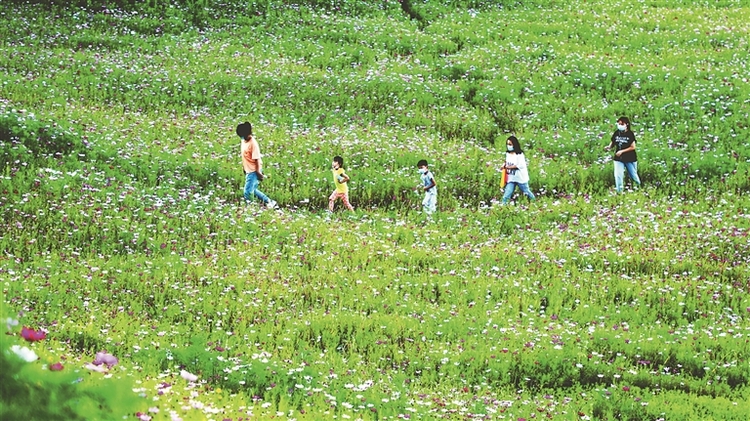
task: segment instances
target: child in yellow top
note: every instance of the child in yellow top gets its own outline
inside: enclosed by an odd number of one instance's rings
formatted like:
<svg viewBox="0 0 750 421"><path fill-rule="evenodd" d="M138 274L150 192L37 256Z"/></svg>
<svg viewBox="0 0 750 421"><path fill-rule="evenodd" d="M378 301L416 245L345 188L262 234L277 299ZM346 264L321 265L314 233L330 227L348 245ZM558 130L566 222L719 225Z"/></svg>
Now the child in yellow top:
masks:
<svg viewBox="0 0 750 421"><path fill-rule="evenodd" d="M340 197L344 204L350 211L354 211L353 206L349 203L348 194L348 188L347 184L350 179L344 171L344 163L343 158L339 156L334 156L332 164L332 171L335 187L335 189L329 197L329 211L333 213L335 200Z"/></svg>

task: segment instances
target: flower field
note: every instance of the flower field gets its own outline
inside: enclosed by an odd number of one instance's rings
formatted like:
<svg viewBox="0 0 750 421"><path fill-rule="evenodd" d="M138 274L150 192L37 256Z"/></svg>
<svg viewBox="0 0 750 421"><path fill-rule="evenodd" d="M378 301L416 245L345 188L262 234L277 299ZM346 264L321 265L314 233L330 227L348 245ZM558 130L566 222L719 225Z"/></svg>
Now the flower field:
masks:
<svg viewBox="0 0 750 421"><path fill-rule="evenodd" d="M80 1L63 6L12 1L0 3L0 279L3 290L0 419L254 420L543 419L566 420L746 420L750 407L750 100L750 7L745 1L468 1L212 1L154 2L111 8ZM243 204L237 123L251 121L264 154L263 191L279 203L278 210ZM612 154L605 151L618 116L629 116L637 139L641 188L614 193ZM515 134L524 146L536 202L517 195L511 205L501 206L500 174L508 135ZM329 165L334 155L344 156L354 212L325 212L333 184ZM428 218L411 188L419 182L416 162L426 158L439 186L438 213Z"/></svg>

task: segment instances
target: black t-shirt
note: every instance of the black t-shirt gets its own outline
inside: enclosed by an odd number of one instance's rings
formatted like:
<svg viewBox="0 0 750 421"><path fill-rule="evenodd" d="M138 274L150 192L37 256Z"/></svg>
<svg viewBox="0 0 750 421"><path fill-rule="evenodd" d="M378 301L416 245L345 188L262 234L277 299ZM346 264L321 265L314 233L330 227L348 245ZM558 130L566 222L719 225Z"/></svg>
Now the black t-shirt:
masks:
<svg viewBox="0 0 750 421"><path fill-rule="evenodd" d="M632 145L636 140L633 132L629 130L624 132L616 130L612 136L611 141L615 146L617 151L621 150L626 149ZM615 156L614 159L615 161L626 162L637 162L637 155L635 150L621 154L619 157Z"/></svg>

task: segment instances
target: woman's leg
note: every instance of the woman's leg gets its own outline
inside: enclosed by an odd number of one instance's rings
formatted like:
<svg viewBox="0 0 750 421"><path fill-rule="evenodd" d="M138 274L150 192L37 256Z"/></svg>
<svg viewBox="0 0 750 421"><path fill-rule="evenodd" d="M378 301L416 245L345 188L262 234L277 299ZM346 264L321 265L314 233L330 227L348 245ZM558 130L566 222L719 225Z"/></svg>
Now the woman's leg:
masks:
<svg viewBox="0 0 750 421"><path fill-rule="evenodd" d="M638 175L637 168L637 162L629 162L624 164L627 170L629 176L637 186L641 186L641 182Z"/></svg>
<svg viewBox="0 0 750 421"><path fill-rule="evenodd" d="M617 192L621 192L623 189L624 177L625 167L624 163L618 161L614 161L614 169L615 187Z"/></svg>
<svg viewBox="0 0 750 421"><path fill-rule="evenodd" d="M509 202L514 192L516 183L514 182L508 182L505 187L505 191L502 200L503 203L506 204Z"/></svg>
<svg viewBox="0 0 750 421"><path fill-rule="evenodd" d="M534 195L531 191L529 187L528 183L520 183L519 186L520 190L531 200L535 200L535 196Z"/></svg>

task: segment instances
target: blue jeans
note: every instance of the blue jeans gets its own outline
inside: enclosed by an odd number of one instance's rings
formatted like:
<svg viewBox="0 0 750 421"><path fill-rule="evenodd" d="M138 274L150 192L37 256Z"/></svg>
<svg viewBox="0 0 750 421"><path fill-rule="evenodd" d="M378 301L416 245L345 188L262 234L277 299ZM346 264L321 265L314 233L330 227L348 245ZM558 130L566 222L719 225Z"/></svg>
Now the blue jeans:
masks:
<svg viewBox="0 0 750 421"><path fill-rule="evenodd" d="M249 203L252 199L253 195L259 199L266 205L270 200L264 193L258 190L259 182L257 175L257 173L253 172L251 173L247 173L245 182L244 195L245 200Z"/></svg>
<svg viewBox="0 0 750 421"><path fill-rule="evenodd" d="M637 162L626 162L614 161L614 169L615 187L617 192L621 192L623 190L624 178L625 169L626 170L631 180L638 186L642 185L641 184L637 171Z"/></svg>
<svg viewBox="0 0 750 421"><path fill-rule="evenodd" d="M502 199L503 203L508 203L510 200L514 192L516 186L518 186L522 193L523 193L531 200L535 200L535 197L529 188L528 183L508 182L505 187L505 191Z"/></svg>

